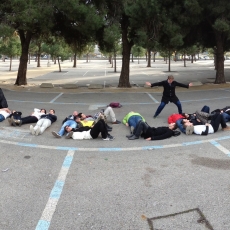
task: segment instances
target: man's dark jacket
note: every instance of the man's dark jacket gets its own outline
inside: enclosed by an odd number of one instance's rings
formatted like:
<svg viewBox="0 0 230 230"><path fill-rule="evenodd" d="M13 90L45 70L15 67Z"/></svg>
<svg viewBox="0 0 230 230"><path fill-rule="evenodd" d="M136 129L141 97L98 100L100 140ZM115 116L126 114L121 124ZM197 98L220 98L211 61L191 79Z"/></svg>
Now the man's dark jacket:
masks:
<svg viewBox="0 0 230 230"><path fill-rule="evenodd" d="M185 88L189 88L189 85L187 85L180 83L176 81L173 81L171 84L171 86L168 82L168 80L164 80L166 81L163 81L151 84L151 87L158 86L163 86L164 88L162 99L161 101L167 104L168 102L172 102L176 103L179 99L177 97L175 93L175 90L176 86L182 87Z"/></svg>

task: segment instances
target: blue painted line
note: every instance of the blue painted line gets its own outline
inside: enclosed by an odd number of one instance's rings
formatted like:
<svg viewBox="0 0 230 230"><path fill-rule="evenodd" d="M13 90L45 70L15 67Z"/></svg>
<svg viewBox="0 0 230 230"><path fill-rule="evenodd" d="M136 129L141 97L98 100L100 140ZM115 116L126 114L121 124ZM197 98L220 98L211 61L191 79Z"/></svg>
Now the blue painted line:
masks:
<svg viewBox="0 0 230 230"><path fill-rule="evenodd" d="M122 151L122 148L100 148L97 150L102 151Z"/></svg>
<svg viewBox="0 0 230 230"><path fill-rule="evenodd" d="M64 186L64 182L62 181L56 181L54 186L51 192L50 197L51 198L55 199L59 199L62 192L63 186Z"/></svg>
<svg viewBox="0 0 230 230"><path fill-rule="evenodd" d="M38 147L38 145L37 144L33 144L25 143L18 142L17 145L21 146L32 147Z"/></svg>
<svg viewBox="0 0 230 230"><path fill-rule="evenodd" d="M217 147L217 146L221 146L220 145L218 142L214 141L210 141L210 143Z"/></svg>
<svg viewBox="0 0 230 230"><path fill-rule="evenodd" d="M66 157L63 163L63 167L68 167L66 168L70 167L71 163L72 163L73 157L71 156L66 156Z"/></svg>
<svg viewBox="0 0 230 230"><path fill-rule="evenodd" d="M196 141L194 142L186 142L182 143L182 146L195 145L204 143L204 141Z"/></svg>
<svg viewBox="0 0 230 230"><path fill-rule="evenodd" d="M230 136L222 136L224 137L220 137L214 140L221 140L230 139Z"/></svg>
<svg viewBox="0 0 230 230"><path fill-rule="evenodd" d="M54 149L60 150L69 151L70 150L77 151L78 149L79 148L72 147L68 147L62 146L64 147L60 146L58 146Z"/></svg>
<svg viewBox="0 0 230 230"><path fill-rule="evenodd" d="M35 230L48 230L50 225L50 222L48 221L43 220L39 220L38 224L37 225Z"/></svg>

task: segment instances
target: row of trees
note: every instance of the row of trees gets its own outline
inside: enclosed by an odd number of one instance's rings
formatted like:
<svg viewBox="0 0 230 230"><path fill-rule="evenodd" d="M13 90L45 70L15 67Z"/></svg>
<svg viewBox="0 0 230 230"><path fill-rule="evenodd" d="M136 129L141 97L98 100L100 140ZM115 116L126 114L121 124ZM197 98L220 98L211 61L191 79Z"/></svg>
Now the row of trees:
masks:
<svg viewBox="0 0 230 230"><path fill-rule="evenodd" d="M68 0L64 1L56 0L32 0L28 1L24 0L0 0L0 32L2 39L6 41L12 31L19 36L20 40L21 50L20 62L17 77L15 84L20 85L27 84L26 75L29 49L32 42L38 45L43 43L47 44L47 48L59 43L68 45L76 63L76 57L82 54L87 46L89 47L96 43L99 44L100 50L107 53L115 59L121 43L122 47L122 65L118 87L130 87L129 75L130 55L133 46L146 48L148 55L148 62L147 66L151 67L151 53L158 51L165 51L170 61L171 54L179 51L185 54L190 50L192 54L194 49L212 48L214 53L216 66L216 76L215 83L225 83L224 66L224 52L229 50L230 28L230 2L226 0L219 1L197 0L167 0L163 1L159 0ZM47 53L51 54L51 50L47 50Z"/></svg>

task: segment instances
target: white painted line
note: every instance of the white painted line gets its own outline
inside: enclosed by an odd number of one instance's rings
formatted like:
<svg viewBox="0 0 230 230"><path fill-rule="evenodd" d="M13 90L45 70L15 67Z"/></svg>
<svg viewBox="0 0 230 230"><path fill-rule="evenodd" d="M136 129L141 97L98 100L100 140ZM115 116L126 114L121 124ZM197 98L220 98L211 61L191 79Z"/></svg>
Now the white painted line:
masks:
<svg viewBox="0 0 230 230"><path fill-rule="evenodd" d="M58 177L52 190L50 194L50 196L44 210L40 219L36 227L36 230L47 230L49 229L52 218L55 211L63 189L68 172L72 162L73 158L75 152L73 150L69 150L62 165L62 167L59 173Z"/></svg>
<svg viewBox="0 0 230 230"><path fill-rule="evenodd" d="M218 143L219 142L213 141L211 141L209 142L225 154L229 156L230 155L230 151Z"/></svg>
<svg viewBox="0 0 230 230"><path fill-rule="evenodd" d="M139 87L140 86L133 81L132 82L133 84Z"/></svg>
<svg viewBox="0 0 230 230"><path fill-rule="evenodd" d="M144 72L142 72L143 74L149 76L149 75Z"/></svg>
<svg viewBox="0 0 230 230"><path fill-rule="evenodd" d="M84 76L90 71L88 71L84 74L82 75Z"/></svg>
<svg viewBox="0 0 230 230"><path fill-rule="evenodd" d="M151 94L147 93L146 93L155 103L159 103Z"/></svg>
<svg viewBox="0 0 230 230"><path fill-rule="evenodd" d="M62 93L59 94L59 95L54 98L54 99L49 102L52 103L62 95L64 94Z"/></svg>

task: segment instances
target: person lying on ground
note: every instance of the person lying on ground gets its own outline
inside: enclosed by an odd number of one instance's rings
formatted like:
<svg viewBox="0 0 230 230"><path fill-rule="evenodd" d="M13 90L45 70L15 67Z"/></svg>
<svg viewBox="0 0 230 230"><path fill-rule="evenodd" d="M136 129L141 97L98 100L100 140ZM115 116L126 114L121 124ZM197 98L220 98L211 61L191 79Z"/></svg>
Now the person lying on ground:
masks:
<svg viewBox="0 0 230 230"><path fill-rule="evenodd" d="M83 126L87 126L91 127L95 124L101 119L103 119L104 120L106 125L107 131L112 131L112 127L108 125L106 121L106 117L103 113L99 113L99 114L93 117L86 116L85 114L81 113L79 113L78 116L80 118L79 125Z"/></svg>
<svg viewBox="0 0 230 230"><path fill-rule="evenodd" d="M4 121L4 120L10 116L11 112L8 108L4 108L0 109L0 122Z"/></svg>
<svg viewBox="0 0 230 230"><path fill-rule="evenodd" d="M211 114L217 113L221 113L223 116L225 120L225 122L229 122L230 120L230 106L227 106L221 109L217 109L211 112Z"/></svg>
<svg viewBox="0 0 230 230"><path fill-rule="evenodd" d="M0 89L0 109L4 108L8 108L8 104L3 92L1 88Z"/></svg>
<svg viewBox="0 0 230 230"><path fill-rule="evenodd" d="M42 115L46 114L46 110L44 109L39 109L35 108L33 112L29 116L21 118L22 119L15 120L13 116L12 117L8 119L10 125L17 126L17 125L20 126L24 124L35 123L40 119Z"/></svg>
<svg viewBox="0 0 230 230"><path fill-rule="evenodd" d="M146 140L150 141L151 140L160 140L164 139L169 138L172 136L175 136L180 134L180 132L178 131L173 131L177 128L175 123L172 123L167 126L169 127L150 127L146 122L142 121L140 121L137 126L133 134L132 135L128 135L126 136L129 140L133 140L137 139L141 136Z"/></svg>
<svg viewBox="0 0 230 230"><path fill-rule="evenodd" d="M77 128L78 124L79 118L77 117L78 113L77 111L74 111L72 115L70 115L63 120L62 125L59 131L58 132L52 131L52 133L55 137L60 138L65 134L65 127L68 126L72 127L73 128Z"/></svg>
<svg viewBox="0 0 230 230"><path fill-rule="evenodd" d="M67 126L65 127L65 131L69 133L66 136L67 139L72 138L77 140L90 139L96 139L99 135L101 132L102 139L105 140L112 140L115 138L109 134L106 127L105 121L102 119L101 119L92 127L86 127L88 126L77 128L73 128L69 126Z"/></svg>
<svg viewBox="0 0 230 230"><path fill-rule="evenodd" d="M192 123L192 125L194 129L193 132L198 135L206 135L214 133L218 131L220 124L221 126L223 131L230 131L230 127L226 125L226 123L222 114L219 114L217 113L212 116L211 117L211 122L204 125L195 125L194 127ZM191 123L188 121L184 121L184 127L191 126Z"/></svg>
<svg viewBox="0 0 230 230"><path fill-rule="evenodd" d="M179 128L181 132L187 135L189 135L193 133L193 127L194 126L197 125L201 125L207 123L209 118L210 120L211 115L209 115L210 108L209 107L205 105L201 110L202 111L198 111L195 113L190 114L184 113L180 115L181 114L174 114L168 117L168 123L176 123L177 127ZM185 130L183 123L188 120L189 121L188 126L187 125ZM192 123L193 125L192 127ZM199 118L201 119L198 119Z"/></svg>
<svg viewBox="0 0 230 230"><path fill-rule="evenodd" d="M54 109L50 109L49 113L47 114L42 115L40 120L36 123L35 127L34 128L31 124L30 126L30 130L32 135L36 135L36 136L43 133L47 128L51 126L51 124L57 120L57 116L55 115L55 111Z"/></svg>
<svg viewBox="0 0 230 230"><path fill-rule="evenodd" d="M139 122L140 121L144 121L145 123L145 118L140 114L136 112L132 111L131 111L127 114L126 114L122 121L124 125L125 124L128 127L130 127L130 133L132 134L134 131L136 127Z"/></svg>
<svg viewBox="0 0 230 230"><path fill-rule="evenodd" d="M115 115L114 111L111 106L108 106L105 110L103 109L99 112L93 115L86 115L82 113L82 119L88 120L92 120L95 121L100 115L104 115L106 118L106 123L109 119L110 120L112 124L120 124L121 122L116 119L116 115Z"/></svg>

